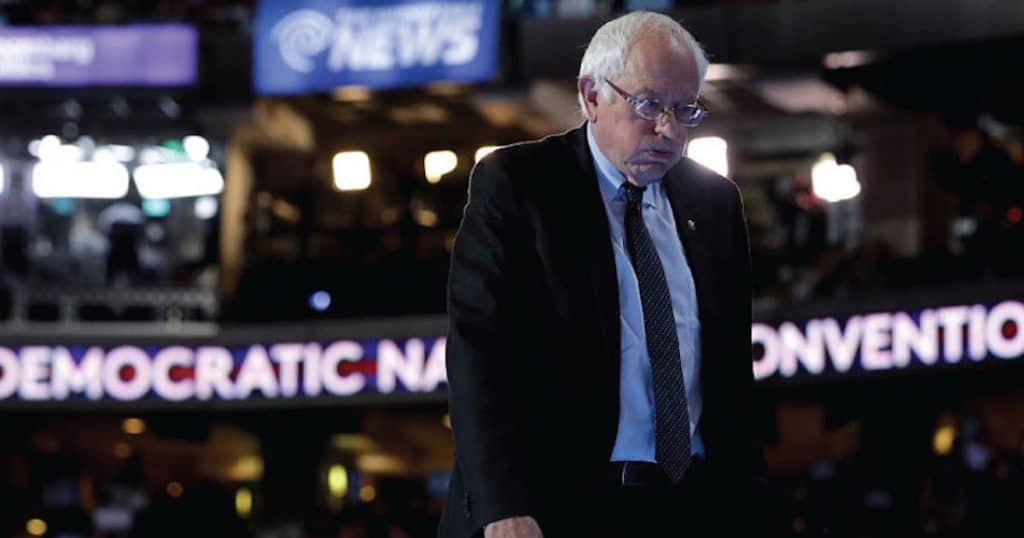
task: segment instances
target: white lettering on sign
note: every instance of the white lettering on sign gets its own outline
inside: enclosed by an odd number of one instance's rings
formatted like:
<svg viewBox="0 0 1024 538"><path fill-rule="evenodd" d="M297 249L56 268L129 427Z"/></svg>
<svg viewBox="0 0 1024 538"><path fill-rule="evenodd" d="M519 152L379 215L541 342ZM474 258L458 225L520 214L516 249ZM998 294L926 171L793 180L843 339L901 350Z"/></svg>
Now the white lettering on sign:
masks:
<svg viewBox="0 0 1024 538"><path fill-rule="evenodd" d="M295 342L240 347L202 346L194 348L178 345L159 348L151 354L137 346L122 346L107 350L95 345L73 354L71 349L63 346L26 346L19 349L0 347L0 400L15 399L26 401L62 401L73 399L134 401L149 398L178 402L185 401L268 399L315 397L324 394L343 397L371 391L388 394L400 391L426 393L437 391L447 380L445 366L445 337L432 340L415 338L403 342L380 340L376 342L377 357L368 356L363 344L355 341L337 341L326 344Z"/></svg>
<svg viewBox="0 0 1024 538"><path fill-rule="evenodd" d="M419 339L412 339L407 342L404 352L396 343L386 340L381 341L378 347L378 367L377 386L379 391L386 394L395 392L397 380L408 390L414 392L432 392L445 378L445 338L437 339L428 357L424 342Z"/></svg>
<svg viewBox="0 0 1024 538"><path fill-rule="evenodd" d="M883 312L851 316L843 326L834 318L821 318L808 320L802 327L792 322L782 322L777 329L765 323L753 323L752 338L756 349L760 349L760 356L753 361L754 379L761 380L775 376L792 377L799 374L819 375L829 372L841 374L855 369L877 371L906 368L915 362L923 367L937 364L940 358L946 363L955 364L969 358L973 363L991 357L1002 359L1017 359L1024 355L1024 303L1009 299L990 308L983 305L957 305L921 310L916 319L908 312Z"/></svg>
<svg viewBox="0 0 1024 538"><path fill-rule="evenodd" d="M483 26L483 4L470 2L452 3L421 2L394 6L341 8L337 11L333 20L318 11L307 9L294 11L275 24L271 32L284 63L294 70L303 73L309 73L316 69L317 56L326 53L326 67L331 71L380 71L441 65L456 66L471 62L478 54L480 43L479 34Z"/></svg>
<svg viewBox="0 0 1024 538"><path fill-rule="evenodd" d="M96 52L96 45L90 38L76 36L28 35L24 36L8 36L0 37L0 80L53 80L57 72L57 64L66 63L82 66L90 65L94 60Z"/></svg>

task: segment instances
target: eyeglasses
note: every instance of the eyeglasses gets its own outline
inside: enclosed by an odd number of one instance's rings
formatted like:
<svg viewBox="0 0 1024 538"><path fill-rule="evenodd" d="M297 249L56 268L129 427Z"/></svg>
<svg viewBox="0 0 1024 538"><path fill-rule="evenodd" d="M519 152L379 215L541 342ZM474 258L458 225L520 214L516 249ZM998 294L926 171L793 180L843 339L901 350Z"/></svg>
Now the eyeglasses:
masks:
<svg viewBox="0 0 1024 538"><path fill-rule="evenodd" d="M693 103L681 106L677 105L665 106L659 100L650 98L642 98L628 93L618 87L606 78L605 82L631 105L638 116L644 120L655 121L663 114L673 113L676 120L684 127L697 127L709 112L708 108L698 100Z"/></svg>

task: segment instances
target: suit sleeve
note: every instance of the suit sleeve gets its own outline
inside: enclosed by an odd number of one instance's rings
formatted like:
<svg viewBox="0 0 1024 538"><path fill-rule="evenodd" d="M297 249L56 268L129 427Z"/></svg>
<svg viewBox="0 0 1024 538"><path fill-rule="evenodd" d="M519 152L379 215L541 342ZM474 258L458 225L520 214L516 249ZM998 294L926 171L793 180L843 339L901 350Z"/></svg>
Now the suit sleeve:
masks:
<svg viewBox="0 0 1024 538"><path fill-rule="evenodd" d="M456 449L456 462L463 477L468 496L466 500L472 524L478 529L490 522L514 516L535 515L529 493L528 480L530 453L528 396L523 388L529 385L526 342L530 340L528 275L533 270L531 232L511 183L500 165L499 155L493 154L478 164L471 175L468 202L453 246L448 295L449 330L446 356L449 390L449 406Z"/></svg>

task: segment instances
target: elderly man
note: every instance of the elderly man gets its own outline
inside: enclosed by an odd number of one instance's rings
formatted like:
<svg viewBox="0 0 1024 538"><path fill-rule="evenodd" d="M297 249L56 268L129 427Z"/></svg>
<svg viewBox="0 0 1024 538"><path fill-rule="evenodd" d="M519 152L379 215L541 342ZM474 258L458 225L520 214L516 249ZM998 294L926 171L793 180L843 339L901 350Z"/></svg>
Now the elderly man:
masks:
<svg viewBox="0 0 1024 538"><path fill-rule="evenodd" d="M597 30L583 58L577 87L586 122L579 128L541 140L502 148L480 161L471 176L468 202L453 250L449 292L450 323L447 356L450 412L457 451L440 532L441 537L710 536L733 530L752 535L751 483L760 453L752 434L751 301L748 239L740 195L733 182L681 156L689 133L708 113L697 99L707 65L706 56L691 35L672 19L660 14L635 12L609 22Z"/></svg>

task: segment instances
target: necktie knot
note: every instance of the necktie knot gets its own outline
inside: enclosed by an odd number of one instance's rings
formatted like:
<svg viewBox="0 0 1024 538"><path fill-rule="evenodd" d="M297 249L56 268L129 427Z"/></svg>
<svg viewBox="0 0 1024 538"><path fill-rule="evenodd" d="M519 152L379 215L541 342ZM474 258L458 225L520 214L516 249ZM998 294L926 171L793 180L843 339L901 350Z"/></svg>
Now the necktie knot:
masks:
<svg viewBox="0 0 1024 538"><path fill-rule="evenodd" d="M630 204L638 206L641 204L646 187L642 187L632 184L628 180L624 182L625 193L627 200Z"/></svg>

